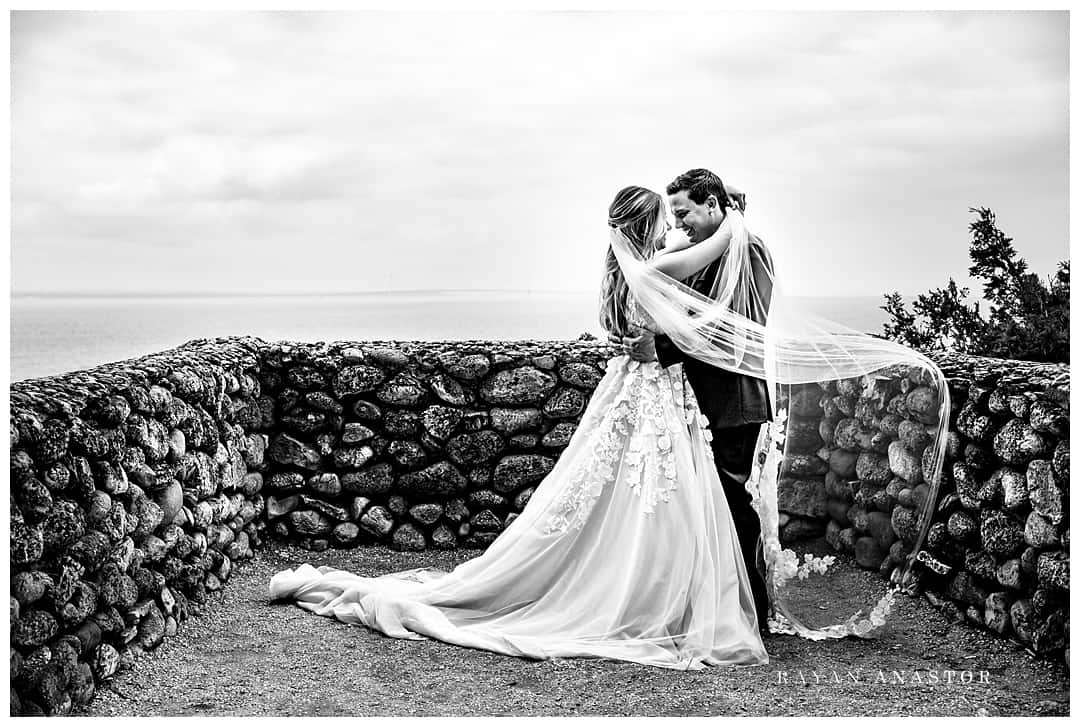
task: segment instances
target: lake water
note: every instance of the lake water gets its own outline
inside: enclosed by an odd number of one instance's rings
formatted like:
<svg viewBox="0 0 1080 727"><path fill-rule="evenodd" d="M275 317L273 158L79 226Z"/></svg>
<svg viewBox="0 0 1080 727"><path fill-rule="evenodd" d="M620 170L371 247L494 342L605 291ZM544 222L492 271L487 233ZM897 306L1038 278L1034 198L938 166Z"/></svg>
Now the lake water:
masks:
<svg viewBox="0 0 1080 727"><path fill-rule="evenodd" d="M250 335L269 340L323 341L517 339L575 340L583 331L602 335L596 320L597 303L595 294L450 292L434 293L425 292L339 296L189 297L58 297L16 296L11 299L11 381L76 370L172 348L193 339L233 335ZM879 308L882 297L800 299L811 311L865 332L879 332L886 316Z"/></svg>

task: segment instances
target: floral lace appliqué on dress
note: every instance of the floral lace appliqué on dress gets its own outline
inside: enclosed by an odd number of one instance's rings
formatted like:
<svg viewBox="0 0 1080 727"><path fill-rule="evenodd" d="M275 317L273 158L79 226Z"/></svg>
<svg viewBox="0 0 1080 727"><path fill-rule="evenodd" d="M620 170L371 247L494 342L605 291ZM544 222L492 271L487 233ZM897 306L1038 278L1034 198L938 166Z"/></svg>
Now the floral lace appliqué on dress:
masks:
<svg viewBox="0 0 1080 727"><path fill-rule="evenodd" d="M601 492L619 479L637 495L644 514L654 514L658 503L669 502L680 478L676 463L674 437L685 437L696 427L707 441L711 439L708 425L687 382L681 364L665 369L656 362L639 362L622 355L609 361L608 374L622 377L617 394L599 422L582 421L581 428L593 432L586 448L591 454L578 463L567 486L554 506L544 529L545 534L560 533L583 526ZM640 328L648 327L648 321L634 308L631 321ZM692 473L682 473L684 480Z"/></svg>

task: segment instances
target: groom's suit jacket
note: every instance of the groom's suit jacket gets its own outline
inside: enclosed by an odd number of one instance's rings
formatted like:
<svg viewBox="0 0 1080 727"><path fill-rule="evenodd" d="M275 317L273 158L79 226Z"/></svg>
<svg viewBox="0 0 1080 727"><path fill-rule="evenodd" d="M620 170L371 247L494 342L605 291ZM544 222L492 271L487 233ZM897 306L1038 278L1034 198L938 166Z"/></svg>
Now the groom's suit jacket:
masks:
<svg viewBox="0 0 1080 727"><path fill-rule="evenodd" d="M681 362L702 411L709 420L710 428L718 429L768 421L772 418L768 388L765 381L712 366L690 356L679 349L667 335L657 334L654 341L659 364L665 367ZM759 288L769 290L764 302L766 310L755 312L753 318L763 326L771 296L771 284L773 268L771 256L759 237L750 234L750 256L752 272ZM726 258L725 254L686 283L698 292L708 296Z"/></svg>

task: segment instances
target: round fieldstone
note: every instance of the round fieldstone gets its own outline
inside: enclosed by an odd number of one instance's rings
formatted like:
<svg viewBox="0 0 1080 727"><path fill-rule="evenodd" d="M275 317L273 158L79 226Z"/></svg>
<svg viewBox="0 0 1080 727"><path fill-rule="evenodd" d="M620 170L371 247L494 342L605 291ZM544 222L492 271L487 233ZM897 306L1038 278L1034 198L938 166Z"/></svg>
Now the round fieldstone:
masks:
<svg viewBox="0 0 1080 727"><path fill-rule="evenodd" d="M22 571L14 575L11 580L11 595L25 608L42 598L54 585L53 578L43 571Z"/></svg>
<svg viewBox="0 0 1080 727"><path fill-rule="evenodd" d="M962 510L958 510L950 515L947 522L947 526L949 534L953 539L959 542L966 542L972 540L978 531L978 524L970 514Z"/></svg>
<svg viewBox="0 0 1080 727"><path fill-rule="evenodd" d="M327 497L335 497L342 492L342 485L339 476L334 473L321 473L309 477L307 481L307 487L313 492L319 495Z"/></svg>
<svg viewBox="0 0 1080 727"><path fill-rule="evenodd" d="M269 482L270 489L280 492L290 492L299 491L303 486L305 482L305 478L302 474L294 472L280 472L272 475Z"/></svg>
<svg viewBox="0 0 1080 727"><path fill-rule="evenodd" d="M404 523L394 530L391 544L394 549L405 551L417 551L426 549L426 540L422 532L410 523Z"/></svg>
<svg viewBox="0 0 1080 727"><path fill-rule="evenodd" d="M400 476L398 482L400 489L411 495L422 496L428 495L439 496L462 492L467 488L467 481L465 477L458 469L448 462L438 462L416 472L407 473Z"/></svg>
<svg viewBox="0 0 1080 727"><path fill-rule="evenodd" d="M969 401L960 411L956 419L955 427L958 432L974 442L990 442L994 435L994 420L988 416L974 403Z"/></svg>
<svg viewBox="0 0 1080 727"><path fill-rule="evenodd" d="M320 431L327 426L328 419L326 414L322 412L313 412L310 411L281 416L279 420L282 426L290 431L300 434L312 434Z"/></svg>
<svg viewBox="0 0 1080 727"><path fill-rule="evenodd" d="M824 474L829 471L828 463L815 454L789 454L784 457L781 468L781 475L789 475L795 477L815 477Z"/></svg>
<svg viewBox="0 0 1080 727"><path fill-rule="evenodd" d="M1065 438L1057 443L1052 456L1052 465L1054 475L1062 481L1069 482L1069 439Z"/></svg>
<svg viewBox="0 0 1080 727"><path fill-rule="evenodd" d="M777 484L777 506L780 511L795 515L814 518L820 518L825 516L827 512L826 507L827 495L823 479L784 479Z"/></svg>
<svg viewBox="0 0 1080 727"><path fill-rule="evenodd" d="M853 477L855 474L855 464L859 459L859 455L846 449L840 449L839 448L829 450L828 457L828 469L834 471L838 477Z"/></svg>
<svg viewBox="0 0 1080 727"><path fill-rule="evenodd" d="M459 523L467 519L470 513L464 500L460 498L455 498L448 501L445 507L445 517L452 522Z"/></svg>
<svg viewBox="0 0 1080 727"><path fill-rule="evenodd" d="M334 526L333 522L323 514L313 510L291 511L286 517L294 533L304 536L314 536L325 535L331 532Z"/></svg>
<svg viewBox="0 0 1080 727"><path fill-rule="evenodd" d="M998 432L993 441L994 450L1003 463L1014 465L1023 465L1033 459L1050 454L1051 450L1050 444L1045 437L1037 432L1027 423L1019 419L1012 419Z"/></svg>
<svg viewBox="0 0 1080 727"><path fill-rule="evenodd" d="M587 400L585 394L575 388L559 388L544 404L541 411L550 418L562 418L575 417L583 411Z"/></svg>
<svg viewBox="0 0 1080 727"><path fill-rule="evenodd" d="M427 455L423 447L418 442L399 440L395 440L389 445L388 452L391 457L400 468L405 471L415 470L423 466L427 461Z"/></svg>
<svg viewBox="0 0 1080 727"><path fill-rule="evenodd" d="M544 447L558 449L565 448L569 443L577 427L576 423L566 422L561 422L557 424L543 436L541 443Z"/></svg>
<svg viewBox="0 0 1080 727"><path fill-rule="evenodd" d="M431 541L434 546L441 549L453 549L457 547L457 537L453 530L445 525L439 525L431 534Z"/></svg>
<svg viewBox="0 0 1080 727"><path fill-rule="evenodd" d="M400 374L382 386L378 391L376 395L379 400L385 404L407 407L417 406L425 397L425 391L422 384L413 377L407 374Z"/></svg>
<svg viewBox="0 0 1080 727"><path fill-rule="evenodd" d="M286 434L277 434L271 443L266 453L273 461L283 464L293 465L308 470L318 470L321 463L321 457L318 451L298 440Z"/></svg>
<svg viewBox="0 0 1080 727"><path fill-rule="evenodd" d="M518 511L524 510L535 491L535 487L527 487L516 495L513 502L513 507Z"/></svg>
<svg viewBox="0 0 1080 727"><path fill-rule="evenodd" d="M1009 510L1016 511L1027 509L1029 505L1027 481L1024 475L1008 467L1003 467L995 471L992 477L997 479L1000 483L1002 491L1002 501L1005 508Z"/></svg>
<svg viewBox="0 0 1080 727"><path fill-rule="evenodd" d="M439 520L442 515L444 510L443 506L437 503L424 503L410 507L408 511L410 516L415 520L426 526L432 525Z"/></svg>
<svg viewBox="0 0 1080 727"><path fill-rule="evenodd" d="M387 503L387 508L392 514L400 516L405 514L408 509L408 501L403 496L394 494L389 497Z"/></svg>
<svg viewBox="0 0 1080 727"><path fill-rule="evenodd" d="M385 347L365 347L363 351L363 355L369 362L390 370L398 370L407 366L409 362L408 356L403 352L397 349Z"/></svg>
<svg viewBox="0 0 1080 727"><path fill-rule="evenodd" d="M375 455L374 450L369 446L365 445L360 447L342 447L333 451L333 460L336 467L340 469L360 469L370 461Z"/></svg>
<svg viewBox="0 0 1080 727"><path fill-rule="evenodd" d="M473 354L460 357L445 364L444 369L451 375L461 380L470 381L476 380L486 376L490 369L490 361L486 356L479 354Z"/></svg>
<svg viewBox="0 0 1080 727"><path fill-rule="evenodd" d="M558 371L559 377L568 384L590 391L594 390L604 374L601 370L589 364L578 362L573 362L561 366Z"/></svg>
<svg viewBox="0 0 1080 727"><path fill-rule="evenodd" d="M505 435L516 433L526 429L537 427L542 423L542 415L539 409L531 408L514 409L506 408L492 408L490 412L490 426L495 430Z"/></svg>
<svg viewBox="0 0 1080 727"><path fill-rule="evenodd" d="M1042 549L1059 545L1060 539L1058 532L1053 523L1038 513L1033 511L1027 515L1024 531L1024 541L1030 546Z"/></svg>
<svg viewBox="0 0 1080 727"><path fill-rule="evenodd" d="M525 455L510 455L502 458L496 467L493 478L493 488L499 492L506 493L515 491L525 486L534 484L542 480L554 466L554 459L545 456L523 454Z"/></svg>
<svg viewBox="0 0 1080 727"><path fill-rule="evenodd" d="M1069 420L1068 413L1061 407L1056 404L1045 401L1035 401L1031 406L1029 414L1029 421L1032 428L1037 432L1058 437L1066 436L1069 432Z"/></svg>
<svg viewBox="0 0 1080 727"><path fill-rule="evenodd" d="M898 424L897 431L897 435L902 445L912 452L920 452L930 444L933 438L926 425L910 420L903 420Z"/></svg>
<svg viewBox="0 0 1080 727"><path fill-rule="evenodd" d="M384 371L374 366L362 365L345 366L333 377L332 388L336 397L340 398L351 395L374 391L386 378Z"/></svg>
<svg viewBox="0 0 1080 727"><path fill-rule="evenodd" d="M871 452L861 452L858 457L856 463L856 475L863 483L885 486L892 479L893 475L889 465L889 457Z"/></svg>
<svg viewBox="0 0 1080 727"><path fill-rule="evenodd" d="M53 498L47 487L35 477L26 477L16 483L15 490L17 507L25 518L34 522L38 522L44 519L52 507L53 503ZM107 462L102 464L111 472L119 472L117 479L123 481L123 490L119 486L113 490L103 486L107 491L126 491L127 480L123 474L123 470Z"/></svg>
<svg viewBox="0 0 1080 727"><path fill-rule="evenodd" d="M1064 496L1060 487L1056 484L1051 463L1046 460L1034 460L1028 464L1026 475L1028 498L1033 509L1056 525L1061 523L1065 520Z"/></svg>
<svg viewBox="0 0 1080 727"><path fill-rule="evenodd" d="M940 405L940 400L937 394L927 386L920 386L907 393L905 401L906 407L913 417L924 424L934 424L938 421Z"/></svg>
<svg viewBox="0 0 1080 727"><path fill-rule="evenodd" d="M1037 565L1037 574L1040 585L1045 588L1053 588L1068 592L1070 582L1069 569L1070 561L1067 553L1059 551L1039 554Z"/></svg>
<svg viewBox="0 0 1080 727"><path fill-rule="evenodd" d="M180 511L183 505L183 491L179 482L175 479L170 479L164 488L153 494L152 499L154 503L158 505L162 512L162 522L171 522L177 515Z"/></svg>
<svg viewBox="0 0 1080 727"><path fill-rule="evenodd" d="M72 477L70 469L63 463L59 462L55 462L47 467L43 477L44 484L50 491L57 492L63 491L67 489Z"/></svg>
<svg viewBox="0 0 1080 727"><path fill-rule="evenodd" d="M866 533L875 540L878 544L882 548L887 550L893 543L897 541L897 535L893 528L890 516L884 512L877 511L873 512L868 512L866 519Z"/></svg>
<svg viewBox="0 0 1080 727"><path fill-rule="evenodd" d="M115 674L119 668L120 660L119 652L110 644L100 644L95 651L91 667L96 678L100 682Z"/></svg>
<svg viewBox="0 0 1080 727"><path fill-rule="evenodd" d="M356 417L363 421L371 421L378 422L382 420L382 411L376 404L361 399L353 403L352 410Z"/></svg>
<svg viewBox="0 0 1080 727"><path fill-rule="evenodd" d="M301 507L307 507L320 513L335 521L345 521L349 519L349 513L347 509L320 499L312 497L305 493L300 495L300 499Z"/></svg>
<svg viewBox="0 0 1080 727"><path fill-rule="evenodd" d="M503 526L502 521L489 509L485 509L473 516L470 520L471 532L497 532L501 530Z"/></svg>
<svg viewBox="0 0 1080 727"><path fill-rule="evenodd" d="M486 379L481 386L479 392L481 397L490 404L524 405L539 403L548 397L555 388L557 380L554 376L531 366L523 366L497 372Z"/></svg>
<svg viewBox="0 0 1080 727"><path fill-rule="evenodd" d="M46 550L62 550L83 536L86 529L86 521L83 509L77 503L67 500L57 499L49 509L40 529L43 535L43 544Z"/></svg>
<svg viewBox="0 0 1080 727"><path fill-rule="evenodd" d="M341 476L342 488L348 492L361 495L372 495L385 493L390 490L393 484L393 470L390 464L380 463L357 472L349 472Z"/></svg>
<svg viewBox="0 0 1080 727"><path fill-rule="evenodd" d="M918 532L918 517L913 509L898 505L893 509L891 521L893 530L900 539L907 545L914 545Z"/></svg>
<svg viewBox="0 0 1080 727"><path fill-rule="evenodd" d="M454 436L447 443L446 448L447 454L454 463L464 467L481 464L489 461L499 453L504 447L503 439L495 432L490 430L482 430L477 432L469 432Z"/></svg>
<svg viewBox="0 0 1080 727"><path fill-rule="evenodd" d="M970 466L963 462L956 462L953 466L953 477L956 489L956 493L964 507L970 510L977 510L980 506L979 497L980 485L971 471Z"/></svg>
<svg viewBox="0 0 1080 727"><path fill-rule="evenodd" d="M857 452L862 449L860 441L867 433L865 427L857 420L853 418L846 418L839 421L836 425L833 438L837 446L846 450Z"/></svg>
<svg viewBox="0 0 1080 727"><path fill-rule="evenodd" d="M391 513L383 506L377 505L371 507L362 515L358 524L364 530L378 538L382 538L389 534L393 527L394 523Z"/></svg>
<svg viewBox="0 0 1080 727"><path fill-rule="evenodd" d="M414 435L418 429L420 418L416 413L406 410L390 410L386 414L383 420L383 431L390 436L399 437Z"/></svg>
<svg viewBox="0 0 1080 727"><path fill-rule="evenodd" d="M426 432L438 441L445 441L458 426L462 419L462 412L457 409L441 405L433 405L426 408L420 418Z"/></svg>
<svg viewBox="0 0 1080 727"><path fill-rule="evenodd" d="M490 490L477 490L469 493L467 500L469 506L478 510L486 508L504 508L509 503L505 496Z"/></svg>
<svg viewBox="0 0 1080 727"><path fill-rule="evenodd" d="M888 447L888 464L891 472L914 486L923 481L923 475L921 463L921 456L916 454L899 440L892 442Z"/></svg>
<svg viewBox="0 0 1080 727"><path fill-rule="evenodd" d="M1010 517L999 511L985 511L981 514L980 533L981 541L986 552L997 557L1008 558L1019 554L1024 545L1024 534L1021 526Z"/></svg>
<svg viewBox="0 0 1080 727"><path fill-rule="evenodd" d="M120 395L111 395L94 401L87 408L88 414L98 423L107 427L114 427L125 423L132 412L131 405Z"/></svg>
<svg viewBox="0 0 1080 727"><path fill-rule="evenodd" d="M339 548L347 548L353 546L358 542L360 534L360 530L359 526L351 522L342 522L335 526L331 534L330 541L333 546Z"/></svg>
<svg viewBox="0 0 1080 727"><path fill-rule="evenodd" d="M323 391L311 391L303 395L303 402L312 408L328 413L335 414L339 414L343 413L344 409L343 405L330 395Z"/></svg>
<svg viewBox="0 0 1080 727"><path fill-rule="evenodd" d="M1016 590L1022 589L1024 584L1024 575L1019 558L1015 558L1004 561L997 567L995 575L997 581L1008 588Z"/></svg>
<svg viewBox="0 0 1080 727"><path fill-rule="evenodd" d="M449 376L443 373L438 373L431 377L429 384L432 390L441 401L454 406L463 406L469 403L472 397L469 394L458 382Z"/></svg>
<svg viewBox="0 0 1080 727"><path fill-rule="evenodd" d="M12 626L10 638L13 645L26 649L43 645L55 635L58 629L57 621L49 612L36 609L29 609Z"/></svg>

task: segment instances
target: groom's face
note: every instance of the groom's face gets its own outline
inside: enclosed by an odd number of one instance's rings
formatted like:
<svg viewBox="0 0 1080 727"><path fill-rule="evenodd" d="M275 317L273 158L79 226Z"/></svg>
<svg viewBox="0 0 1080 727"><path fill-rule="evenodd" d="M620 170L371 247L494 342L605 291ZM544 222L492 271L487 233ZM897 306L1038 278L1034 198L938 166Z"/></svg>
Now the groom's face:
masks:
<svg viewBox="0 0 1080 727"><path fill-rule="evenodd" d="M710 195L702 204L694 202L685 190L681 190L669 196L669 206L675 221L675 227L685 232L689 240L694 243L702 241L712 235L719 227L723 220L723 216L715 197Z"/></svg>

